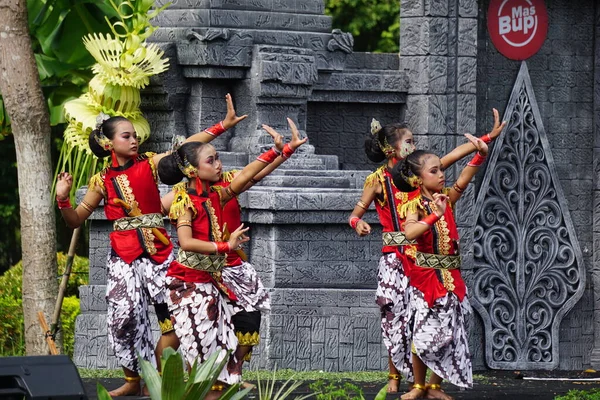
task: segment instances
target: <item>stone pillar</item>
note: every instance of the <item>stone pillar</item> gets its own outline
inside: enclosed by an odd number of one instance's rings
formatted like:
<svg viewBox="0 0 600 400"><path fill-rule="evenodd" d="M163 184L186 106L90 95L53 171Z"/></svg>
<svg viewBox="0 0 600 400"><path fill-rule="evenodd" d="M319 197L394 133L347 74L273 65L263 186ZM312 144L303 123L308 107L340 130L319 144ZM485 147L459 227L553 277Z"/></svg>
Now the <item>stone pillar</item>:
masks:
<svg viewBox="0 0 600 400"><path fill-rule="evenodd" d="M594 170L593 181L593 258L591 265L591 279L594 290L594 344L590 360L592 368L596 369L600 369L600 174L600 88L600 70L596 67L594 71L594 118L593 133L594 137L593 162ZM596 6L595 30L594 34L596 39L594 52L595 58L595 65L598 66L600 62L600 22L600 9Z"/></svg>

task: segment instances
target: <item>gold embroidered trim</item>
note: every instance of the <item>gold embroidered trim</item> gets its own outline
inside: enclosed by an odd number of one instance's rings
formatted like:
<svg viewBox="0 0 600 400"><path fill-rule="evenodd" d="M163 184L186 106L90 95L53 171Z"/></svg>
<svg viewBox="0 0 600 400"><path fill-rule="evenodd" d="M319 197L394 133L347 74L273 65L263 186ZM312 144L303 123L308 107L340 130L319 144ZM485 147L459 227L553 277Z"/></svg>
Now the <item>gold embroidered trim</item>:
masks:
<svg viewBox="0 0 600 400"><path fill-rule="evenodd" d="M120 231L136 229L141 228L164 228L163 219L162 215L157 213L150 214L146 214L138 216L130 217L124 217L114 221L113 224L113 229L116 231Z"/></svg>
<svg viewBox="0 0 600 400"><path fill-rule="evenodd" d="M197 214L197 211L192 201L187 192L187 186L185 182L181 182L183 183L178 184L173 187L173 191L175 192L175 196L169 211L169 220L177 220L180 216L184 215L187 209L191 209L192 213L192 218L195 218Z"/></svg>
<svg viewBox="0 0 600 400"><path fill-rule="evenodd" d="M180 249L178 253L177 260L180 264L192 269L204 271L211 273L220 273L226 262L226 255L207 255L189 251L185 251Z"/></svg>
<svg viewBox="0 0 600 400"><path fill-rule="evenodd" d="M445 255L426 253L421 252L417 251L415 259L418 266L426 268L430 268L444 270L442 269L448 270L459 269L461 264L461 255Z"/></svg>
<svg viewBox="0 0 600 400"><path fill-rule="evenodd" d="M152 230L147 228L141 228L139 229L142 233L142 235L144 239L144 244L147 251L149 255L152 255L156 254L157 250L154 244L155 236L152 232Z"/></svg>
<svg viewBox="0 0 600 400"><path fill-rule="evenodd" d="M218 220L216 216L215 211L210 200L208 198L205 203L207 208L209 212L209 217L210 219L213 238L214 241L219 242L223 241L221 229L219 225Z"/></svg>
<svg viewBox="0 0 600 400"><path fill-rule="evenodd" d="M406 239L405 232L394 231L396 232L384 232L382 236L383 238L383 242L384 246L399 246L404 245L415 244L417 241Z"/></svg>
<svg viewBox="0 0 600 400"><path fill-rule="evenodd" d="M174 328L170 319L166 319L162 321L159 320L158 323L162 334L165 334L174 331Z"/></svg>
<svg viewBox="0 0 600 400"><path fill-rule="evenodd" d="M452 292L455 290L454 279L452 275L449 270L445 269L441 270L442 277L442 281L443 285L448 291Z"/></svg>
<svg viewBox="0 0 600 400"><path fill-rule="evenodd" d="M259 332L251 332L253 333L247 332L248 333L235 332L236 336L238 340L238 344L242 346L255 346L259 344L260 339Z"/></svg>
<svg viewBox="0 0 600 400"><path fill-rule="evenodd" d="M133 191L130 184L127 174L120 174L115 177L117 183L121 190L124 197L122 200L131 205L135 202L135 196L133 195Z"/></svg>

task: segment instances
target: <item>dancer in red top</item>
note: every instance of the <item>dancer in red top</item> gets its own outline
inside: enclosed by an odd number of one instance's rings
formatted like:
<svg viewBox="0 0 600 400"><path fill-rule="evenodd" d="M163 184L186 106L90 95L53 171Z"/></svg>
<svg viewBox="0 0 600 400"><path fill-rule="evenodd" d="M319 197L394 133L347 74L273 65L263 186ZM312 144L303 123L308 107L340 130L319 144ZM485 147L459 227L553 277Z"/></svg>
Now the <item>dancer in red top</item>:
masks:
<svg viewBox="0 0 600 400"><path fill-rule="evenodd" d="M460 273L459 239L453 212L453 207L485 159L488 149L483 141L470 135L465 135L479 151L464 169L453 187L445 187L445 177L440 158L430 152L417 150L393 168L394 183L401 191L412 191L418 188L418 196L399 207L400 218L405 218L404 229L407 240L416 240L416 252L411 255L413 262L410 271L410 300L406 328L407 334L412 340L414 383L411 390L402 396L403 400L423 398L448 400L453 399L442 391L440 384L444 378L459 387L472 388L472 370L465 325L465 316L472 311L466 297L466 287ZM429 384L425 387L425 377L427 368L432 370ZM408 342L404 349L404 354L410 354L412 346ZM404 375L411 372L403 370Z"/></svg>
<svg viewBox="0 0 600 400"><path fill-rule="evenodd" d="M177 229L180 247L177 260L172 262L168 270L169 308L173 317L175 329L187 361L191 366L197 358L200 363L217 350L235 350L238 344L232 321L232 316L242 309L255 305L246 298L248 294L240 290L233 281L224 279L228 255L239 249L239 245L250 239L243 235L248 229L239 224L226 242L222 229L223 221L236 222L234 218L223 216L223 209L229 201L251 186L251 180L279 158L278 149L272 149L260 156L236 175L229 185L212 186L221 180L222 165L215 150L211 145L187 143L159 163L159 173L164 183L176 183L185 176L190 180L186 185L179 185L169 212L170 219L177 221ZM231 355L228 363L219 376L220 384L214 386L211 398L217 397L225 384L232 384L240 381L242 360L238 351ZM283 147L282 153L289 157L297 147L307 140L291 141ZM263 125L264 129L273 136L277 143L282 141L280 135L268 126Z"/></svg>
<svg viewBox="0 0 600 400"><path fill-rule="evenodd" d="M138 153L138 140L133 126L127 118L101 115L96 129L90 134L89 145L94 154L100 158L111 156L111 165L91 178L87 192L79 205L73 210L68 197L72 184L72 176L67 173L59 174L56 188L58 205L65 221L72 229L81 226L103 199L106 218L113 222L114 231L110 235L111 250L107 260L107 307L108 337L114 352L125 373L125 384L111 392L111 396L138 395L141 389L137 354L159 366L161 349L177 346L177 338L173 331L166 303L165 288L166 270L172 259L172 245L163 225L156 164L167 154ZM245 118L236 116L231 97L226 95L228 110L225 120L206 130L191 136L187 141L209 141ZM155 358L148 307L153 302L156 312L163 335L157 344Z"/></svg>
<svg viewBox="0 0 600 400"><path fill-rule="evenodd" d="M361 237L371 233L370 225L361 219L373 201L383 230L383 247L377 275L378 281L376 300L381 312L381 325L383 340L389 354L389 375L388 392L397 392L400 376L397 367L404 369L411 362L409 357L400 365L394 365L392 358L394 352L399 351L410 341L403 331L395 328L402 325L405 318L408 299L406 292L408 284L407 271L410 261L404 261L405 247L411 244L406 240L403 230L403 219L398 216L397 209L419 193L401 193L392 182L391 170L398 161L404 159L415 150L413 134L405 123L396 123L382 127L374 119L371 128L371 134L365 141L365 151L370 161L379 162L386 160L384 164L366 178L362 195L349 218L349 224ZM467 143L457 147L441 159L445 169L459 160L477 149L471 144ZM494 126L490 133L483 136L482 140L490 142L498 136L506 124L500 123L498 111L493 108Z"/></svg>

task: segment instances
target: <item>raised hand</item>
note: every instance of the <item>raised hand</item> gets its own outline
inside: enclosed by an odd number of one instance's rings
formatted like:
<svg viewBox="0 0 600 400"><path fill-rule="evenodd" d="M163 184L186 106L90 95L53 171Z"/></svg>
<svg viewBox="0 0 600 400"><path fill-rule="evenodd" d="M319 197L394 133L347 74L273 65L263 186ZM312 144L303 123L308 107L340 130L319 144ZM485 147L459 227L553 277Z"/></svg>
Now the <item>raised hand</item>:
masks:
<svg viewBox="0 0 600 400"><path fill-rule="evenodd" d="M281 152L284 146L283 140L283 136L281 135L271 127L263 123L262 128L270 134L274 141L275 147Z"/></svg>
<svg viewBox="0 0 600 400"><path fill-rule="evenodd" d="M234 108L232 98L229 93L225 95L227 106L227 113L225 118L223 121L223 125L226 130L234 126L241 121L248 117L247 115L237 116Z"/></svg>
<svg viewBox="0 0 600 400"><path fill-rule="evenodd" d="M228 242L231 250L236 250L240 248L241 244L249 241L251 239L243 234L250 229L248 227L244 228L244 224L241 224L236 230L231 233Z"/></svg>
<svg viewBox="0 0 600 400"><path fill-rule="evenodd" d="M73 177L67 172L62 172L57 175L56 194L57 198L63 200L68 198L72 187L73 181Z"/></svg>
<svg viewBox="0 0 600 400"><path fill-rule="evenodd" d="M488 147L486 143L481 139L474 136L470 134L464 134L464 135L476 148L479 153L483 156L487 156L488 152Z"/></svg>
<svg viewBox="0 0 600 400"><path fill-rule="evenodd" d="M290 127L292 138L289 144L293 151L299 147L303 144L307 142L308 138L308 137L303 138L305 139L300 139L299 131L298 130L294 122L289 118L287 118L288 124Z"/></svg>
<svg viewBox="0 0 600 400"><path fill-rule="evenodd" d="M504 128L506 124L506 120L501 123L500 124L500 119L498 110L494 108L493 107L494 123L492 130L488 134L492 140L493 140L498 137Z"/></svg>
<svg viewBox="0 0 600 400"><path fill-rule="evenodd" d="M444 215L447 205L449 199L447 195L440 193L434 193L433 196L433 201L436 207L436 214L440 217Z"/></svg>

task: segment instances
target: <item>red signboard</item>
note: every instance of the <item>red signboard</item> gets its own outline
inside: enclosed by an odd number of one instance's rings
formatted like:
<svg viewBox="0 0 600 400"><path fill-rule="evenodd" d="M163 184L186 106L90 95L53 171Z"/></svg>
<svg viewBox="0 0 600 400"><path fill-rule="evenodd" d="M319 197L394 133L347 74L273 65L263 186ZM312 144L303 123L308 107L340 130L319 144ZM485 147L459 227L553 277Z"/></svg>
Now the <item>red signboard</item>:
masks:
<svg viewBox="0 0 600 400"><path fill-rule="evenodd" d="M499 52L508 58L515 60L524 60L535 54L542 46L546 38L548 23L547 11L543 0L491 0L488 10L487 21L488 30L493 44Z"/></svg>

